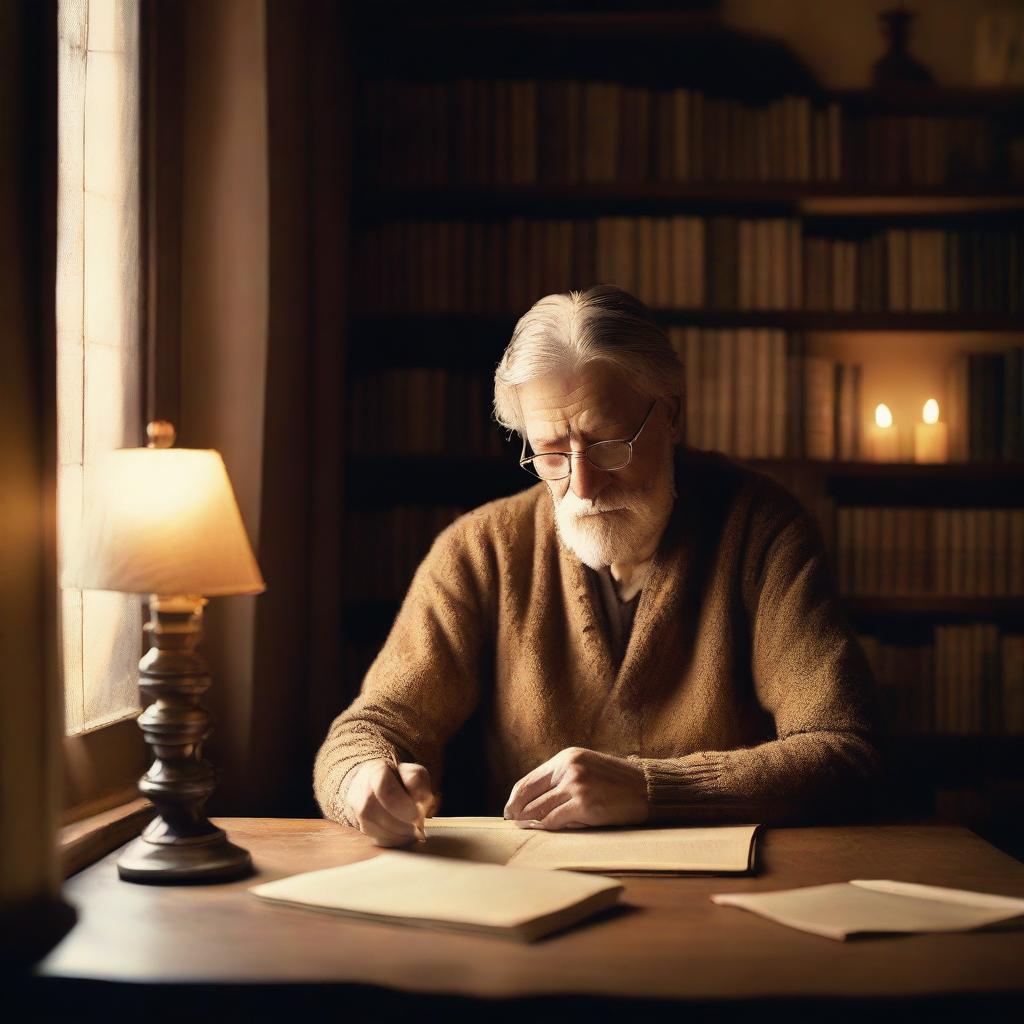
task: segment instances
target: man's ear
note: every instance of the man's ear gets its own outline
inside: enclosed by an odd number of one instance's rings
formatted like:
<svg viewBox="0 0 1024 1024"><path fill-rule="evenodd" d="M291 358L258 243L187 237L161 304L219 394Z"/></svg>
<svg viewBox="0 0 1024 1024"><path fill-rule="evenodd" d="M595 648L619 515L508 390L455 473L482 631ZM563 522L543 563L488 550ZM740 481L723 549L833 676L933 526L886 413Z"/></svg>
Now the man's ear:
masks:
<svg viewBox="0 0 1024 1024"><path fill-rule="evenodd" d="M665 399L669 425L673 441L677 443L682 440L683 430L682 416L683 406L682 400L680 396L672 396Z"/></svg>

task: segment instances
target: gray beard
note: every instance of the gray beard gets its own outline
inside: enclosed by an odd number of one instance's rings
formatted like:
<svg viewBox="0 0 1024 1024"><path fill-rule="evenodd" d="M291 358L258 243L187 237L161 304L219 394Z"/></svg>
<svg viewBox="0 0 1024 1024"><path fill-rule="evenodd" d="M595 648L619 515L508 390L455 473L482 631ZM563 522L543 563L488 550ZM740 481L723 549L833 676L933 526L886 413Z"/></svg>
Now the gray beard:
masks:
<svg viewBox="0 0 1024 1024"><path fill-rule="evenodd" d="M659 472L641 488L627 493L616 493L613 498L603 500L612 507L627 505L627 509L580 519L567 511L583 507L569 489L559 502L551 495L557 533L562 541L583 563L596 571L616 563L630 564L641 560L641 554L660 537L670 516L676 495L672 454L674 448L669 444ZM597 504L600 509L603 501L599 498Z"/></svg>

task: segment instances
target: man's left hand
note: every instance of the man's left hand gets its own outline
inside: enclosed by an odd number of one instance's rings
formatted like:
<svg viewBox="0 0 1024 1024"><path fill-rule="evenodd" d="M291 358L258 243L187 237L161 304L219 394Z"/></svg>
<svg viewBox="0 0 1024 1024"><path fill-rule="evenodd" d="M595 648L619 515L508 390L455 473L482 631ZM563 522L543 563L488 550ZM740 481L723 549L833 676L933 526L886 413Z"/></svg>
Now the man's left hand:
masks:
<svg viewBox="0 0 1024 1024"><path fill-rule="evenodd" d="M513 787L503 816L547 830L606 825L640 824L647 819L649 810L645 777L640 767L624 758L578 747L564 749L520 779Z"/></svg>

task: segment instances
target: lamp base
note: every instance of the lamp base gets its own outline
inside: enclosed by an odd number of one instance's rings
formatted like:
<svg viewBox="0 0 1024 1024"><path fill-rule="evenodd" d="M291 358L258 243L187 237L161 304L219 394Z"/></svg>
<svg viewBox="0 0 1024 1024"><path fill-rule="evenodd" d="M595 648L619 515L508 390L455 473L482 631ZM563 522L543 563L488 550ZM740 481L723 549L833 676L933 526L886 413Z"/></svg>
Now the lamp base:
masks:
<svg viewBox="0 0 1024 1024"><path fill-rule="evenodd" d="M201 884L220 881L229 881L246 876L253 871L252 860L248 851L231 843L222 829L216 829L207 835L169 842L152 842L143 835L134 840L124 849L117 862L118 875L122 880L154 884Z"/></svg>

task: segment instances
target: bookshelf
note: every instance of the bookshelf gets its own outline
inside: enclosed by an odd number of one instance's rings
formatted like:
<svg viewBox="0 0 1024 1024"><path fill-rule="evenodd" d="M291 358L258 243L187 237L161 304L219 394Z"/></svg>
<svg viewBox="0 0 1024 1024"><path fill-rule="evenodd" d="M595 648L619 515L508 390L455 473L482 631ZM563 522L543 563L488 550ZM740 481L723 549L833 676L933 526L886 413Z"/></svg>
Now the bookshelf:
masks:
<svg viewBox="0 0 1024 1024"><path fill-rule="evenodd" d="M603 17L514 11L423 20L366 18L356 85L357 130L353 204L354 302L349 355L348 544L354 567L346 599L348 697L355 691L433 534L460 512L532 484L515 463L520 446L489 423L489 381L518 316L540 295L612 279L644 298L684 356L687 340L700 351L772 332L805 357L865 367L852 415L862 425L878 387L901 374L874 353L904 346L917 353L929 386L945 383L946 366L961 348L1002 353L1024 346L1024 164L1024 96L1009 90L950 90L895 96L821 89L780 48L771 48L773 76L724 75L705 60L682 61L721 33L711 16L615 12ZM917 510L918 522L934 510L1024 510L1024 457L932 465L868 462L861 430L847 458L808 458L805 421L785 426L784 450L734 452L787 485L818 517L838 579L840 524L853 509ZM911 721L906 697L885 681L908 806L965 822L1022 854L1021 837L1009 823L1024 810L1023 736L1005 732L990 699L984 729L957 726L954 714ZM889 665L917 650L933 679L936 635L945 650L976 625L1011 641L999 650L1012 663L1005 684L1023 688L1024 591L996 593L875 591L843 594L844 609L872 655L883 648ZM643 56L610 63L606 57L624 36L644 43ZM726 49L734 71L757 44L737 36ZM987 545L988 566L1018 550ZM372 589L360 583L383 564L387 575ZM969 653L955 685L967 691ZM815 286L814 274L824 259L831 272ZM742 430L737 415L726 432L732 442Z"/></svg>

